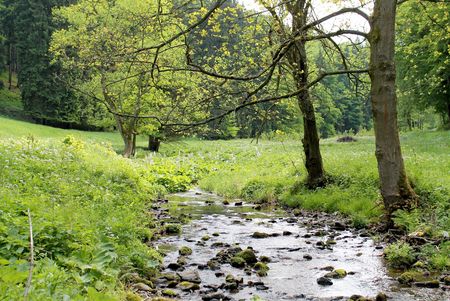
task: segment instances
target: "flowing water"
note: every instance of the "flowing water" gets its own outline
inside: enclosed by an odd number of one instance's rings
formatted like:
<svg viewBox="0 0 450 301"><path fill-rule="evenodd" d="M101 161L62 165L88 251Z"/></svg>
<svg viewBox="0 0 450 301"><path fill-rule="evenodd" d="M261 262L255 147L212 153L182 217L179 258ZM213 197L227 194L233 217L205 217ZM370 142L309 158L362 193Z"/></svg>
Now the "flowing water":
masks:
<svg viewBox="0 0 450 301"><path fill-rule="evenodd" d="M182 246L189 246L194 251L187 259L187 264L181 268L182 272L197 271L201 279L200 290L185 292L174 288L180 300L200 300L213 291L223 294L229 300L251 300L257 296L264 300L346 300L353 295L358 295L374 297L379 292L384 292L390 300L407 301L414 300L433 301L450 300L450 293L440 289L403 287L389 275L382 256L383 250L362 230L344 229L332 226L340 225L337 215L307 213L295 218L280 210L261 211L243 203L243 206L223 205L223 197L197 190L170 196L167 205L172 213L182 213L190 215L192 220L184 226L181 236L167 236L158 241L157 247L166 252L165 265L176 262L179 256L178 249ZM242 269L235 268L226 263L219 266L218 270L205 269L205 264L220 251L230 247L226 245L239 245L243 250L250 246L258 256L267 256L272 260L267 264L270 269L266 277L259 277L253 271L250 276ZM318 285L317 279L327 273L326 266L347 271L348 275L341 279L332 279L333 284L328 286ZM232 291L222 288L227 274L244 278L238 290ZM268 233L269 237L256 239L251 236L255 232ZM163 281L157 284L160 290L168 284ZM204 235L210 235L210 240L202 241Z"/></svg>

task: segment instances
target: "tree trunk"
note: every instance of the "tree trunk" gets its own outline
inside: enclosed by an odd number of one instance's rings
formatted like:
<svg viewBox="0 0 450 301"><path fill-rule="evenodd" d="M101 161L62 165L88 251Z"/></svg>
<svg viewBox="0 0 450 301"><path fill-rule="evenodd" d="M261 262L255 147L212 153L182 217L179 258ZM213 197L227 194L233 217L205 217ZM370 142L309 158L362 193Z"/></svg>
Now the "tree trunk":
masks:
<svg viewBox="0 0 450 301"><path fill-rule="evenodd" d="M376 144L376 155L380 180L381 192L387 216L388 226L392 226L391 216L396 209L409 209L416 205L417 196L411 187L407 177L402 156L397 122L396 91L395 81L396 77L394 57L395 50L394 46L395 38L395 23L396 1L388 0L376 0L371 21L371 31L369 37L371 46L370 65L371 91L371 98Z"/></svg>
<svg viewBox="0 0 450 301"><path fill-rule="evenodd" d="M297 89L305 89L297 98L299 107L302 113L303 121L304 136L302 140L305 157L305 166L308 174L307 181L307 187L312 189L326 185L322 156L320 150L319 138L316 121L313 103L312 103L308 89L306 88L308 84L308 64L305 43L297 41L293 47L288 57L292 70ZM288 9L292 16L292 31L296 32L305 25L307 21L308 5L305 1L298 1L292 5L288 5Z"/></svg>
<svg viewBox="0 0 450 301"><path fill-rule="evenodd" d="M134 156L136 151L136 134L132 133L125 133L121 136L123 136L124 143L125 147L124 146L123 156L126 158L130 158Z"/></svg>
<svg viewBox="0 0 450 301"><path fill-rule="evenodd" d="M319 139L313 104L310 100L308 91L298 96L298 103L303 115L303 120L304 136L302 141L305 157L305 166L308 173L307 186L311 189L324 186L325 182L323 163L320 148ZM306 94L308 95L301 95Z"/></svg>
<svg viewBox="0 0 450 301"><path fill-rule="evenodd" d="M450 100L447 105L447 124L450 124Z"/></svg>
<svg viewBox="0 0 450 301"><path fill-rule="evenodd" d="M12 43L9 43L8 64L8 89L11 90L12 90L12 83L13 65L13 54Z"/></svg>
<svg viewBox="0 0 450 301"><path fill-rule="evenodd" d="M160 144L161 142L159 138L154 136L149 135L148 148L150 151L155 152L159 152Z"/></svg>

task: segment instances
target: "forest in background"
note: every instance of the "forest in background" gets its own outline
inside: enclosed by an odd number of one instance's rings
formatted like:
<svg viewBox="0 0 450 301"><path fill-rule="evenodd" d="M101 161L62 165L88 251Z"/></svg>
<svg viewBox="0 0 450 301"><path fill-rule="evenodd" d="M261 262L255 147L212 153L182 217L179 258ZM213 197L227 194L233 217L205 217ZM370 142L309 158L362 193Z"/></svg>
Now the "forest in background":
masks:
<svg viewBox="0 0 450 301"><path fill-rule="evenodd" d="M116 128L113 117L98 100L80 90L75 82L76 75L67 73L63 63L51 49L52 33L64 30L68 25L63 17L54 18L51 14L59 8L72 4L77 1L16 1L3 0L0 9L1 33L0 56L0 69L3 73L1 86L3 94L20 87L24 116L38 123L60 127L110 131ZM440 4L410 1L400 7L397 19L397 70L399 93L399 125L402 130L443 128L448 125L450 111L448 81L450 71L448 53L448 9ZM249 12L235 1L227 1L217 17L189 33L194 63L233 73L242 62L239 72L244 73L252 70L242 71L241 67L254 68L250 63L264 64L260 60L271 48L267 25L269 16ZM353 133L371 129L371 118L368 79L363 77L356 82L343 74L326 78L311 90L321 137L327 138L338 133ZM196 130L197 135L210 139L214 138L255 137L259 134L280 131L287 133L298 133L302 123L297 107L287 100L274 104L267 103L243 109L223 119ZM326 41L309 43L307 47L311 68L318 71L342 68L341 54ZM368 48L366 41L355 45L345 39L339 39L340 47L350 65L367 66ZM200 96L211 83L212 79L199 79L195 82L183 83L183 78L177 82L187 90L181 95L189 101L188 94ZM226 109L237 100L228 94L227 98L208 103L208 111L200 113L202 117L214 115ZM289 90L292 83L288 79L280 81L281 89ZM179 21L189 25L189 20L179 16ZM160 99L167 98L167 91L162 90ZM256 38L260 44L253 48ZM412 14L418 17L410 19Z"/></svg>

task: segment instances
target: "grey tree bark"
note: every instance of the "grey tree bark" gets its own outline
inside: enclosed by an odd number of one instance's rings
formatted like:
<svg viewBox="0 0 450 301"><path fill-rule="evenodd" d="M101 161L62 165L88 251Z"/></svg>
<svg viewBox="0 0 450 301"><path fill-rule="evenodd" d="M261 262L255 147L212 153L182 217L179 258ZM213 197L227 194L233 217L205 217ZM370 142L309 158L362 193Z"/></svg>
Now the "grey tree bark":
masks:
<svg viewBox="0 0 450 301"><path fill-rule="evenodd" d="M401 151L397 119L396 74L394 57L395 51L395 25L396 1L388 0L376 0L371 21L371 30L369 37L371 49L369 73L371 80L371 98L376 144L376 155L381 188L381 192L387 216L388 226L391 222L391 217L393 212L399 209L410 209L416 205L417 197L408 180Z"/></svg>

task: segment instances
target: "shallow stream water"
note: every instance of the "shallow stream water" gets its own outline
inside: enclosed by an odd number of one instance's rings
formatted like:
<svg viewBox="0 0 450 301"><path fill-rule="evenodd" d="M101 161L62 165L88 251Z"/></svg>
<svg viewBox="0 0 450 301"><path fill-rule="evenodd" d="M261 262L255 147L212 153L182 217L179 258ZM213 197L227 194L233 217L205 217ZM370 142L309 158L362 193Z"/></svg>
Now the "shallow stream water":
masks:
<svg viewBox="0 0 450 301"><path fill-rule="evenodd" d="M223 205L223 197L197 190L171 195L167 205L173 213L181 213L190 214L192 221L184 225L180 236L166 236L159 240L157 247L167 254L164 260L165 265L176 262L179 256L178 249L182 246L189 246L194 251L187 259L187 264L182 268L182 272L197 271L201 279L200 290L185 292L174 288L180 300L200 300L213 289L231 300L251 300L256 296L266 300L346 300L353 295L367 296L372 298L380 292L384 292L388 296L388 300L407 301L413 300L434 301L450 300L450 293L439 289L403 287L389 275L382 256L382 246L377 245L364 230L344 229L333 228L334 223L339 222L337 215L306 213L295 218L280 210L255 210L253 206L245 203L241 206ZM203 266L219 252L227 247L213 247L214 242L232 245L238 245L243 249L252 247L257 256L266 256L270 258L268 276L260 277L254 273L247 275L244 270L232 267L228 264L222 264L217 271L208 268L198 269ZM328 286L320 286L316 280L328 272L322 269L330 266L337 269L344 269L349 274L342 279L332 279L333 284ZM236 292L219 288L228 274L238 277L243 277L243 283ZM270 237L257 239L252 237L253 232L268 233ZM248 285L249 281L255 283L263 282L263 286ZM163 289L166 283L158 283L158 288ZM201 241L205 235L211 236L209 240Z"/></svg>

